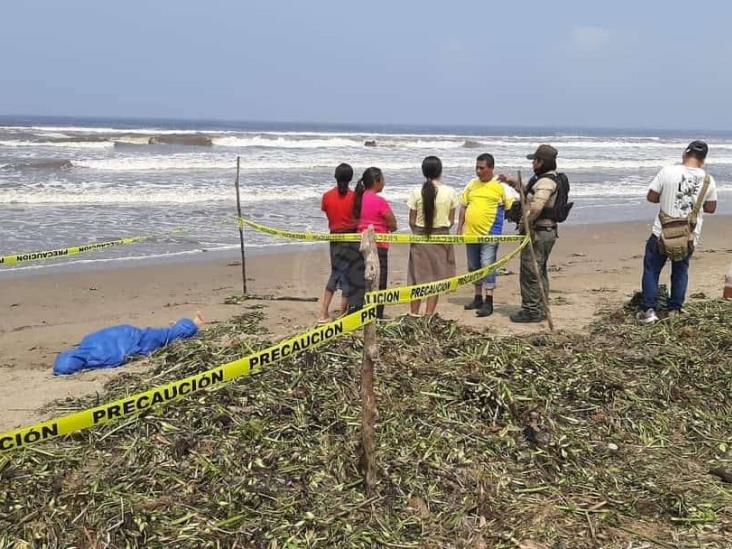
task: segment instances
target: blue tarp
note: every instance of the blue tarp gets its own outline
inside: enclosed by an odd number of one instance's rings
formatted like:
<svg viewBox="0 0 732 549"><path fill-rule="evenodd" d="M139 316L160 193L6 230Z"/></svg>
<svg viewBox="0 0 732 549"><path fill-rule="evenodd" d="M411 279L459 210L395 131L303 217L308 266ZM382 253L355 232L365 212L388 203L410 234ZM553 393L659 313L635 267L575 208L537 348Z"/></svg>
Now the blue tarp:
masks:
<svg viewBox="0 0 732 549"><path fill-rule="evenodd" d="M156 350L169 344L176 340L194 336L198 331L196 324L190 319L184 318L167 328L139 328L129 325L121 325L108 328L95 332L84 337L76 349L60 353L54 364L53 371L55 375L63 375L72 374L84 369L107 368L120 366L136 355L149 355Z"/></svg>

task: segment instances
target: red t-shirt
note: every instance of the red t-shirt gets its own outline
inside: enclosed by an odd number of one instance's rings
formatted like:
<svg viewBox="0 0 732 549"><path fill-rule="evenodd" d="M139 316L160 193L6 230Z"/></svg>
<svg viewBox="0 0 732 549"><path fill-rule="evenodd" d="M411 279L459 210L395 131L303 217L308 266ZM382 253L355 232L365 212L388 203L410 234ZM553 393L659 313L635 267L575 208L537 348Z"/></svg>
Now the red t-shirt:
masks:
<svg viewBox="0 0 732 549"><path fill-rule="evenodd" d="M338 192L337 186L322 195L321 209L325 212L329 223L329 228L331 232L355 232L356 226L356 222L353 217L353 211L354 195L353 191L349 189L345 195L341 196Z"/></svg>

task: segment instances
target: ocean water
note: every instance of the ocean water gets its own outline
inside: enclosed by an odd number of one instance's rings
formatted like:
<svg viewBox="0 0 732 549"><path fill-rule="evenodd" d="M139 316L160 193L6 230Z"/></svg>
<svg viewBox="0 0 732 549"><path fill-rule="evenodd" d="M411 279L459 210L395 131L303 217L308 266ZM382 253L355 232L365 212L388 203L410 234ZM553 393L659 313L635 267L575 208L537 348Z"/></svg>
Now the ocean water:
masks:
<svg viewBox="0 0 732 549"><path fill-rule="evenodd" d="M333 185L332 172L339 162L350 162L357 174L370 165L381 167L387 180L384 195L391 203L402 226L406 228L407 210L405 203L411 188L422 183L420 165L424 155L435 154L444 162L444 182L461 189L472 176L475 157L484 151L495 155L498 172L530 174L530 164L525 158L538 144L548 142L560 150L559 165L570 177L575 205L568 223L595 223L652 218L656 208L643 201L648 183L659 168L679 161L682 150L691 139L705 138L711 146L707 166L720 186L720 213L731 213L732 133L579 130L573 129L384 127L102 119L0 118L0 255L70 246L136 235L153 235L148 242L86 255L29 264L15 268L41 267L70 262L104 262L145 257L152 259L182 254L238 248L235 189L236 160L239 156L243 215L273 226L318 231L328 229L319 208L321 194ZM269 250L289 243L247 231L245 239L250 250Z"/></svg>

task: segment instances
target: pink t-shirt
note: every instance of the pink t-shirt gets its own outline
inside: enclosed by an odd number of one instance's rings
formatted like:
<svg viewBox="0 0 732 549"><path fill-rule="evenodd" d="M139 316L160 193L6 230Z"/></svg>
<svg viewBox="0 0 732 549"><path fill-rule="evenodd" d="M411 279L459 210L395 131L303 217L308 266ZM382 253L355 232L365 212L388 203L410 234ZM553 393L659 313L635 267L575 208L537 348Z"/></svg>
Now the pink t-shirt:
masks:
<svg viewBox="0 0 732 549"><path fill-rule="evenodd" d="M386 222L386 216L392 211L388 203L385 199L373 192L368 190L363 193L360 219L358 221L358 231L362 232L367 229L369 225L373 225L376 233L389 233L388 226ZM376 245L380 248L389 249L389 243L379 243Z"/></svg>

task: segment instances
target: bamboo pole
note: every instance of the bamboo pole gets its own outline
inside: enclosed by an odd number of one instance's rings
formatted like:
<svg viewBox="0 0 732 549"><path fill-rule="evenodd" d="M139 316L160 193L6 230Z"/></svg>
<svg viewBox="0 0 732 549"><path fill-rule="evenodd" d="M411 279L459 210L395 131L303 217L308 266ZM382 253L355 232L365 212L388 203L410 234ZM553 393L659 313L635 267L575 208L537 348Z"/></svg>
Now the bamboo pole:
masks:
<svg viewBox="0 0 732 549"><path fill-rule="evenodd" d="M544 307L546 317L550 331L554 332L554 326L550 310L548 297L543 282L543 278L539 269L538 263L533 245L533 234L529 222L529 205L526 198L523 186L521 173L519 169L518 174L518 184L522 208L522 214L524 229L531 238L529 248L532 261L532 266L539 285L541 299Z"/></svg>
<svg viewBox="0 0 732 549"><path fill-rule="evenodd" d="M376 415L374 385L374 365L378 357L378 348L376 338L376 322L370 322L364 329L364 341L361 374L362 419L361 417L362 436L359 460L360 467L364 475L364 485L368 496L373 493L376 480L375 449L375 419ZM379 278L380 266L375 237L374 229L371 224L362 235L360 250L365 260L365 288L366 292L377 290Z"/></svg>
<svg viewBox="0 0 732 549"><path fill-rule="evenodd" d="M245 254L245 248L243 232L243 227L240 220L239 223L239 231L241 255L242 277L242 289L243 295L247 295L246 261ZM239 181L240 177L240 157L237 155L237 161L235 185L236 191L237 207L238 219L241 220L242 216L240 194L240 185Z"/></svg>

